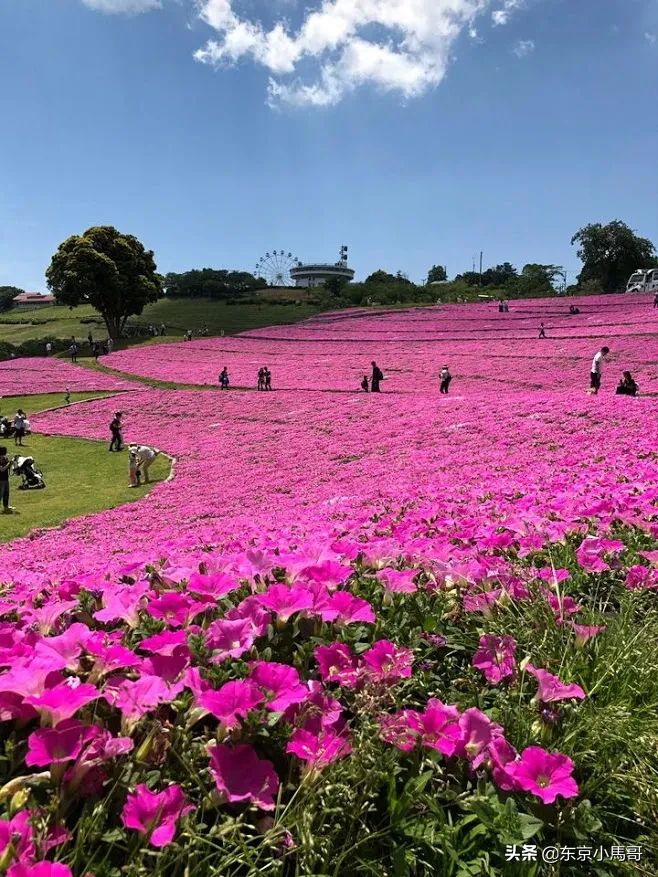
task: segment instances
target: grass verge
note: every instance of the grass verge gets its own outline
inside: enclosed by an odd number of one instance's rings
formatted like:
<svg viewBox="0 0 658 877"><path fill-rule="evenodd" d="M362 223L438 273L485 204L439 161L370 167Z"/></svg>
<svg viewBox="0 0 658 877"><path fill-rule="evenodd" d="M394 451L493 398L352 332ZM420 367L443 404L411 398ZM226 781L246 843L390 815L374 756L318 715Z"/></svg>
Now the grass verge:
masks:
<svg viewBox="0 0 658 877"><path fill-rule="evenodd" d="M22 454L33 456L47 483L46 490L21 491L17 489L21 479L12 476L10 482L10 504L16 509L13 515L0 516L0 542L6 542L40 528L57 526L69 519L109 509L140 499L157 483L166 480L170 471L170 460L163 455L156 459L150 470L151 485L133 489L129 488L127 453L109 453L105 442L57 436L32 435L27 437ZM7 441L9 455L16 453L13 442Z"/></svg>

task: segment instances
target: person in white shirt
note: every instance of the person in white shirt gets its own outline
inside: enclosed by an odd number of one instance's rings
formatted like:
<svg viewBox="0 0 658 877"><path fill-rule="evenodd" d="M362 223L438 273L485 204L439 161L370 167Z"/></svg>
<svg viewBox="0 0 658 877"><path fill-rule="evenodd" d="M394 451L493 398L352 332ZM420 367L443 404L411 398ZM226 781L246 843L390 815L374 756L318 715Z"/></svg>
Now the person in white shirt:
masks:
<svg viewBox="0 0 658 877"><path fill-rule="evenodd" d="M610 352L608 346L603 346L599 352L593 358L591 369L591 376L589 393L596 395L601 385L601 378L602 364L603 362Z"/></svg>
<svg viewBox="0 0 658 877"><path fill-rule="evenodd" d="M140 484L140 475L144 476L144 483L149 483L150 479L148 473L150 467L160 452L158 449L145 446L130 445L129 450L129 470L131 486L136 486Z"/></svg>

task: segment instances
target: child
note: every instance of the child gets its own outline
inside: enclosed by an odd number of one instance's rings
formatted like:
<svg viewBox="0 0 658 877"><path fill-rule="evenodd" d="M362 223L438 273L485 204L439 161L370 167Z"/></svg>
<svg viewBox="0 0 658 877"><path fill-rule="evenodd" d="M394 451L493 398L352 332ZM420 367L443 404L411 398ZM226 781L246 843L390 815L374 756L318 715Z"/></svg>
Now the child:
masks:
<svg viewBox="0 0 658 877"><path fill-rule="evenodd" d="M369 384L367 375L364 375L362 380L361 383L361 387L363 391L367 393L369 390Z"/></svg>
<svg viewBox="0 0 658 877"><path fill-rule="evenodd" d="M123 446L122 427L122 412L116 412L114 418L110 424L110 429L112 438L110 444L109 451L121 451Z"/></svg>
<svg viewBox="0 0 658 877"><path fill-rule="evenodd" d="M638 386L629 371L624 371L620 380L620 382L616 390L616 395L620 395L637 396L639 390Z"/></svg>
<svg viewBox="0 0 658 877"><path fill-rule="evenodd" d="M9 476L12 463L11 459L7 455L7 447L0 447L0 497L3 507L2 514L10 514L13 510L9 505Z"/></svg>
<svg viewBox="0 0 658 877"><path fill-rule="evenodd" d="M129 456L128 460L129 464L129 487L134 488L140 486L141 482L141 475L139 465L139 450L137 446L131 445L129 449Z"/></svg>
<svg viewBox="0 0 658 877"><path fill-rule="evenodd" d="M450 382L451 382L452 378L447 365L444 365L440 373L440 394L448 394Z"/></svg>
<svg viewBox="0 0 658 877"><path fill-rule="evenodd" d="M219 377L220 386L222 390L229 390L229 377L227 367L224 367Z"/></svg>
<svg viewBox="0 0 658 877"><path fill-rule="evenodd" d="M65 392L65 401L67 405L69 405L71 401L71 394L70 390L67 386Z"/></svg>
<svg viewBox="0 0 658 877"><path fill-rule="evenodd" d="M539 339L547 338L546 337L545 328L543 323L541 323L539 329Z"/></svg>

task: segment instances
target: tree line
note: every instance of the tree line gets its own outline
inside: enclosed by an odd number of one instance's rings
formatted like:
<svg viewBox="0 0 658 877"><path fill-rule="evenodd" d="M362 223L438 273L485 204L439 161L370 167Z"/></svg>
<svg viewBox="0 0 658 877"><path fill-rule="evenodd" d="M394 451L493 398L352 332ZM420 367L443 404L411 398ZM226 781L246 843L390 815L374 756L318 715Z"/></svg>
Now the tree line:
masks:
<svg viewBox="0 0 658 877"><path fill-rule="evenodd" d="M71 236L59 246L46 273L47 284L59 303L73 308L88 303L102 315L110 337L120 337L130 316L140 315L146 305L164 295L194 298L234 299L264 286L264 281L247 272L205 268L163 276L158 273L154 255L135 237L108 226L95 226L80 235ZM463 272L448 284L445 268L436 264L429 270L425 284L415 284L400 270L395 275L379 269L362 282L346 285L337 280L331 280L320 294L347 303L425 301L472 297L486 290L488 294L515 297L553 294L564 273L559 265L528 263L519 271L508 261L481 272ZM581 228L571 239L584 266L573 289L578 291L611 292L624 289L628 278L637 269L658 266L655 245L648 239L640 237L623 222L616 220L607 224L595 223ZM9 286L0 301L0 308L20 291Z"/></svg>

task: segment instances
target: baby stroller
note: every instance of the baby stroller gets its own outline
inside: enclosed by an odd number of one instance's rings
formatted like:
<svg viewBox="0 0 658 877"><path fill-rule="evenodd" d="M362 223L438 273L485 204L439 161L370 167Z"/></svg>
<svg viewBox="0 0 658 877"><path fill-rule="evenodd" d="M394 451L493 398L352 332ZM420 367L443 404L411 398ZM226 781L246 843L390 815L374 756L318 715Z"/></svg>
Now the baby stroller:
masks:
<svg viewBox="0 0 658 877"><path fill-rule="evenodd" d="M33 457L29 456L25 457L19 456L14 457L14 464L13 468L14 474L22 476L22 482L18 489L20 490L43 489L46 487L46 483L40 470L36 467Z"/></svg>

